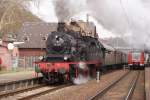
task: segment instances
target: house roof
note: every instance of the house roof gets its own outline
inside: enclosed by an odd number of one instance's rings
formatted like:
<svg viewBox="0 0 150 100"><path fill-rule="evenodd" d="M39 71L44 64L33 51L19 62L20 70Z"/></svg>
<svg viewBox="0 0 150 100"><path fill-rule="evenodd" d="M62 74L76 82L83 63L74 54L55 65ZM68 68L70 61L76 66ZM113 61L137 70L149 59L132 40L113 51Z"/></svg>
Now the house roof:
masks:
<svg viewBox="0 0 150 100"><path fill-rule="evenodd" d="M58 23L54 22L56 23L52 23L38 22L28 22L24 23L20 30L17 32L16 37L17 42L24 42L24 43L17 46L20 48L44 48L46 47L45 43L49 33L53 31L56 31L57 29ZM92 35L96 35L94 34L95 32L95 26L91 23L82 22L78 21L80 22L77 22L80 26L87 34ZM68 26L70 26L69 24Z"/></svg>
<svg viewBox="0 0 150 100"><path fill-rule="evenodd" d="M27 22L29 23L24 23L21 29L17 32L16 37L18 42L25 42L22 44L17 46L20 48L44 48L46 47L45 42L49 33L53 31L56 31L57 27L57 23L52 23L36 22Z"/></svg>

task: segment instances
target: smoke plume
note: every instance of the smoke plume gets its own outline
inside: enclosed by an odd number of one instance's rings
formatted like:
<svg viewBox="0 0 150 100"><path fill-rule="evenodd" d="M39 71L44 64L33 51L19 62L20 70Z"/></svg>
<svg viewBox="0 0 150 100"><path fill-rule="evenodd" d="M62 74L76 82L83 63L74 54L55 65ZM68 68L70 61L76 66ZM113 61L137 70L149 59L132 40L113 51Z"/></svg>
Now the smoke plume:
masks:
<svg viewBox="0 0 150 100"><path fill-rule="evenodd" d="M68 20L74 15L80 12L85 10L85 5L86 7L85 2L87 0L81 0L80 2L73 0L54 0L53 2L57 18L58 18L58 21L64 21Z"/></svg>
<svg viewBox="0 0 150 100"><path fill-rule="evenodd" d="M64 21L64 20L69 18L72 14L72 12L70 12L69 7L69 3L68 5L67 0L58 0L54 1L54 2L56 14L58 18L59 21Z"/></svg>

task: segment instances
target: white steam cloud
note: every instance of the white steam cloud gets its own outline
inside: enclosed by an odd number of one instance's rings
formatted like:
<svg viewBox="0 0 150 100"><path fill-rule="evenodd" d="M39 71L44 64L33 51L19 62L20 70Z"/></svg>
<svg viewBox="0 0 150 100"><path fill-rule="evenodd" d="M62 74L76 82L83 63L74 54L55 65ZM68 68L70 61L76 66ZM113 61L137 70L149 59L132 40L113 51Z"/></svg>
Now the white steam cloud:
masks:
<svg viewBox="0 0 150 100"><path fill-rule="evenodd" d="M53 0L53 2L57 18L58 18L58 21L64 21L70 19L73 15L74 17L74 14L81 12L79 11L84 11L86 7L86 2L85 4L86 0L82 0L79 2L78 2L74 0Z"/></svg>
<svg viewBox="0 0 150 100"><path fill-rule="evenodd" d="M73 80L73 83L79 85L80 84L84 84L88 82L91 78L90 77L86 77L81 74L79 74L78 77Z"/></svg>
<svg viewBox="0 0 150 100"><path fill-rule="evenodd" d="M114 33L125 35L127 33L131 33L131 34L126 41L129 42L129 38L131 43L133 46L138 47L144 48L142 47L146 46L150 48L150 43L149 45L150 39L149 41L150 35L150 12L149 14L150 6L150 1L146 0L107 0L95 0L94 2L91 0L89 1L88 2L88 6L89 6L92 13L91 15L94 15L97 20L106 28Z"/></svg>
<svg viewBox="0 0 150 100"><path fill-rule="evenodd" d="M50 4L52 5L47 6L46 12L50 15L55 15L50 12L52 12L51 8L53 9L58 19L58 21L69 20L70 18L83 12L87 12L94 18L98 21L98 23L115 35L118 36L118 35L123 37L122 38L126 40L130 45L131 43L133 47L139 47L143 48L145 46L149 48L150 48L150 12L149 14L150 8L150 0L82 0L78 1L74 0L43 0L43 3L44 1L46 5ZM51 19L51 17L48 18Z"/></svg>
<svg viewBox="0 0 150 100"><path fill-rule="evenodd" d="M91 78L90 78L89 73L86 73L87 72L90 70L88 69L87 65L84 62L80 62L78 66L78 75L77 78L73 79L73 82L74 84L84 84L84 83L87 83ZM85 73L86 73L86 74Z"/></svg>

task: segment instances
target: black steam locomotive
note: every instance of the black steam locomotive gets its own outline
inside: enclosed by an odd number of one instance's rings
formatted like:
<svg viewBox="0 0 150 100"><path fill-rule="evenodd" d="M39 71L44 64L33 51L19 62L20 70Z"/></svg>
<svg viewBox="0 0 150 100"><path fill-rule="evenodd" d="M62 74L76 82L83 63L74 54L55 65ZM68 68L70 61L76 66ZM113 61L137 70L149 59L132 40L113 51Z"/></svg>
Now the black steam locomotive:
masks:
<svg viewBox="0 0 150 100"><path fill-rule="evenodd" d="M46 43L46 55L41 61L37 62L39 68L41 73L43 74L44 78L48 83L63 82L66 80L73 81L78 78L81 74L85 77L92 77L90 78L96 77L96 71L101 70L108 66L117 64L121 64L125 63L125 59L121 61L117 62L118 61L112 61L110 62L106 60L109 59L115 59L118 57L126 57L122 55L124 54L123 53L110 50L107 50L110 52L106 54L107 48L104 47L104 46L98 39L95 26L92 26L92 24L88 22L74 22L74 21L69 23L69 25L65 23L59 23L58 26L57 31L51 32L48 37ZM105 56L116 57L114 58L109 58L105 59Z"/></svg>

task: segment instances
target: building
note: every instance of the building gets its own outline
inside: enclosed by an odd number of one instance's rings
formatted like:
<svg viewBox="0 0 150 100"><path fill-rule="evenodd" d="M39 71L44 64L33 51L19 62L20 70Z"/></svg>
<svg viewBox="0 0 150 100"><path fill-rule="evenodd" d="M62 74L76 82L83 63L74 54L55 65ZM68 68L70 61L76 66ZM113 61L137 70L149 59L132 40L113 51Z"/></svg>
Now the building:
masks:
<svg viewBox="0 0 150 100"><path fill-rule="evenodd" d="M1 62L0 67L1 65L0 69L7 69L8 70L14 68L12 67L17 67L18 65L16 61L19 61L17 59L19 56L19 52L17 47L14 47L13 50L8 50L7 46L9 42L8 41L4 41L2 42L1 40L0 47L0 56Z"/></svg>
<svg viewBox="0 0 150 100"><path fill-rule="evenodd" d="M24 23L21 29L17 32L16 37L16 41L21 42L25 42L22 44L18 45L19 53L19 67L27 68L30 67L35 67L35 66L34 62L38 60L40 56L46 55L45 54L45 49L46 45L45 44L47 37L50 32L58 30L57 29L57 23L52 23L36 22L27 22L29 23Z"/></svg>

